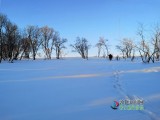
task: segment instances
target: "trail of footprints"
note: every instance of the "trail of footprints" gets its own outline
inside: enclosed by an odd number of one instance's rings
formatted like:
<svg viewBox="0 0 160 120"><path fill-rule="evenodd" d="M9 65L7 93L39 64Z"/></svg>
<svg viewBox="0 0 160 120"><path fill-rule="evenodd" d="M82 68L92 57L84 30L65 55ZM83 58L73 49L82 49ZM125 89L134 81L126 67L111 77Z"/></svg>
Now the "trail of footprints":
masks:
<svg viewBox="0 0 160 120"><path fill-rule="evenodd" d="M115 66L112 67L113 71L113 78L114 76L113 83L113 88L115 89L126 99L134 100L135 99L140 99L140 97L133 95L128 94L124 88L122 84L122 82L120 78L121 71L118 70L113 67ZM145 108L146 109L142 111L138 111L141 113L146 115L152 120L160 120L160 118L154 113Z"/></svg>

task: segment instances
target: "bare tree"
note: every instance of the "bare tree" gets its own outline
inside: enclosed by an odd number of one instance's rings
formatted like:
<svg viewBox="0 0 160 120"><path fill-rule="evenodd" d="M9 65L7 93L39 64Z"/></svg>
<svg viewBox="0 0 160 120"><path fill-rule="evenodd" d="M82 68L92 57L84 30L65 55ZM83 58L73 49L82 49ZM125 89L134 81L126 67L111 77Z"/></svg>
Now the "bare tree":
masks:
<svg viewBox="0 0 160 120"><path fill-rule="evenodd" d="M132 53L135 46L134 45L133 40L129 39L123 39L122 43L125 48L126 57L129 58L131 57L131 53Z"/></svg>
<svg viewBox="0 0 160 120"><path fill-rule="evenodd" d="M85 38L80 38L78 36L74 44L71 44L71 45L74 49L74 50L80 54L83 59L88 59L88 51L90 47L89 43L88 45L88 40Z"/></svg>
<svg viewBox="0 0 160 120"><path fill-rule="evenodd" d="M98 57L100 57L101 51L103 44L99 41L96 45L96 46L98 49Z"/></svg>
<svg viewBox="0 0 160 120"><path fill-rule="evenodd" d="M18 56L20 52L20 51L19 47L20 49L21 34L20 34L18 26L10 21L5 15L1 14L0 15L0 63L2 59L7 60L5 59L9 59L10 62L13 62L14 59L17 59Z"/></svg>
<svg viewBox="0 0 160 120"><path fill-rule="evenodd" d="M4 41L3 40L4 28L7 21L7 17L4 15L0 13L0 64L1 62L3 57L3 53Z"/></svg>
<svg viewBox="0 0 160 120"><path fill-rule="evenodd" d="M102 37L101 36L99 42L103 45L101 46L105 46L104 47L107 52L107 57L109 54L109 47L108 49L109 46L107 42L108 40Z"/></svg>
<svg viewBox="0 0 160 120"><path fill-rule="evenodd" d="M108 50L109 46L107 42L109 41L103 37L100 37L98 43L97 42L96 46L98 49L98 57L100 57L101 51L102 49L103 51L103 57L106 57L106 55L105 50L107 53L107 57L109 55L109 48Z"/></svg>
<svg viewBox="0 0 160 120"><path fill-rule="evenodd" d="M155 53L157 53L158 52L155 46L156 46L156 41L153 45L153 46L150 44L149 43L146 39L145 41L144 28L144 27L141 23L140 26L138 30L138 37L139 35L141 39L140 42L136 47L138 50L140 54L141 58L144 63L149 63L151 59L154 64L154 59ZM157 36L155 36L155 39L153 40L155 40Z"/></svg>
<svg viewBox="0 0 160 120"><path fill-rule="evenodd" d="M124 49L121 45L117 45L116 48L118 50L122 53L122 57L125 58L125 47Z"/></svg>
<svg viewBox="0 0 160 120"><path fill-rule="evenodd" d="M16 34L16 35L15 39L16 37L16 43L14 49L13 53L14 51L13 56L13 58L11 62L13 62L13 60L17 60L19 55L20 55L21 42L22 38L21 34L18 30Z"/></svg>
<svg viewBox="0 0 160 120"><path fill-rule="evenodd" d="M20 59L20 61L23 57L28 59L29 58L29 54L31 50L30 42L28 38L22 38L20 45L21 44L20 50L21 54Z"/></svg>
<svg viewBox="0 0 160 120"><path fill-rule="evenodd" d="M6 53L7 51L6 56L7 54L6 58L9 58L9 61L13 62L14 55L14 51L16 47L17 38L19 34L18 32L18 28L17 25L13 24L9 21L8 21L5 26L6 32L5 30L5 35L6 43L5 44L7 45L7 49Z"/></svg>
<svg viewBox="0 0 160 120"><path fill-rule="evenodd" d="M25 30L26 34L26 38L28 39L30 43L31 49L33 59L34 61L37 54L37 50L38 51L41 44L42 44L41 33L40 28L37 26L27 26L27 28Z"/></svg>
<svg viewBox="0 0 160 120"><path fill-rule="evenodd" d="M43 40L42 44L43 50L47 59L51 59L52 50L54 45L53 40L53 32L54 32L53 28L50 28L47 26L41 28L42 38L42 42Z"/></svg>
<svg viewBox="0 0 160 120"><path fill-rule="evenodd" d="M152 36L152 41L151 42L154 47L154 51L156 52L155 55L156 60L160 60L160 28L158 24L157 24L154 29L153 38Z"/></svg>
<svg viewBox="0 0 160 120"><path fill-rule="evenodd" d="M134 53L135 44L134 46L133 40L126 38L124 38L120 43L120 45L118 45L117 44L116 49L120 50L123 55L123 58L127 57L125 58L131 58L132 54L133 51Z"/></svg>
<svg viewBox="0 0 160 120"><path fill-rule="evenodd" d="M53 37L53 43L55 47L56 54L56 58L59 59L60 59L60 56L62 52L62 49L66 48L64 45L65 42L66 44L67 40L68 39L62 39L64 38L61 39L58 32L55 32L54 36Z"/></svg>

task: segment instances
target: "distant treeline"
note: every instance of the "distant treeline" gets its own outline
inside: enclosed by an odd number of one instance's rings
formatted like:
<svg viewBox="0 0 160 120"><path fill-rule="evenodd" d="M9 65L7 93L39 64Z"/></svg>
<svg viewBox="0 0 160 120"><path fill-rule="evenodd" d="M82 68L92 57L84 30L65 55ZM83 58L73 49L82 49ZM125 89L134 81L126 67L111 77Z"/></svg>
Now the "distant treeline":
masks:
<svg viewBox="0 0 160 120"><path fill-rule="evenodd" d="M26 58L28 59L31 57L34 61L39 53L37 52L39 51L43 52L45 59L51 59L52 57L52 53L55 52L56 58L59 59L64 53L65 47L66 49L65 44L68 40L65 38L61 38L58 32L52 28L47 26L41 27L39 27L35 25L29 25L22 30L14 23L11 22L7 17L7 16L1 13L0 16L0 62L3 60L7 60L11 62L14 60ZM89 47L88 42L85 38L79 38L78 36L75 42L76 43L69 45L73 47L74 51L78 52L82 57L82 58L87 59L88 57L88 51Z"/></svg>
<svg viewBox="0 0 160 120"><path fill-rule="evenodd" d="M55 52L56 58L59 59L64 55L66 47L65 44L68 40L65 38L61 38L58 32L51 27L46 26L42 27L39 27L35 25L29 25L24 28L25 29L20 29L17 25L9 20L6 15L0 13L0 63L4 60L11 62L15 60L20 60L24 58L30 59L31 57L34 61L35 60L37 55L43 54L45 59L51 59L53 54L51 53ZM131 58L132 62L134 60L136 50L139 54L139 55L144 63L149 63L150 61L154 62L156 60L160 60L160 27L157 25L154 29L154 31L150 40L146 40L145 38L144 29L142 23L138 29L138 35L140 38L139 43L136 44L133 40L126 38L120 41L120 42L116 47L116 49L120 51L120 55L124 58ZM77 37L74 43L70 45L74 50L72 50L80 54L80 56L84 59L88 59L88 51L91 46L86 38L83 38ZM110 54L108 40L102 37L101 36L98 42L98 43L93 46L98 48L98 52L97 57L101 57L101 53L104 58L105 58ZM118 54L116 58L118 59Z"/></svg>

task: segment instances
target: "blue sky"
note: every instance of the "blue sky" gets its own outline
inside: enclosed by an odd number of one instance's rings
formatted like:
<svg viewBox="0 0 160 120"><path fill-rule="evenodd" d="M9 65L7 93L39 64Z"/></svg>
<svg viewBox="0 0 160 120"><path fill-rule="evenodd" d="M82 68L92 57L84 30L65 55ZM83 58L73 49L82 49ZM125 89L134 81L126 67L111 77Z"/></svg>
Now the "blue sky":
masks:
<svg viewBox="0 0 160 120"><path fill-rule="evenodd" d="M73 43L77 36L87 38L90 43L92 47L90 51L90 55L96 55L97 53L96 49L94 46L98 40L100 36L104 37L109 40L110 48L110 53L116 53L115 45L119 44L119 40L125 37L131 38L137 40L136 32L138 27L138 23L143 23L145 26L150 27L156 23L160 22L160 9L159 4L160 6L160 0L1 0L1 9L0 7L1 12L6 14L10 20L16 23L19 27L23 28L28 25L35 25L42 26L47 25L54 28L55 30L59 31L61 36L68 39L68 44ZM69 55L73 55L70 49L68 49Z"/></svg>

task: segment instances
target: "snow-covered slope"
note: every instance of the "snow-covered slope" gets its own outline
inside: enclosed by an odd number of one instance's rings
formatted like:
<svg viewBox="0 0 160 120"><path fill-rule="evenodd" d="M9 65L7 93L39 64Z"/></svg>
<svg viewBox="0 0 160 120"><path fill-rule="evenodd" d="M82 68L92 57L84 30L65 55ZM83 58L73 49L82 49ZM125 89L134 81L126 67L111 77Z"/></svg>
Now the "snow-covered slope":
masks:
<svg viewBox="0 0 160 120"><path fill-rule="evenodd" d="M97 59L93 58L88 60L76 59L54 60L47 60L25 61L17 61L13 64L4 62L0 65L0 120L129 120L160 120L160 64L159 62L152 64L144 64L140 62L120 61L109 61L105 59ZM114 110L110 107L114 100L118 101L122 99L137 99L135 98L144 99L144 110Z"/></svg>

